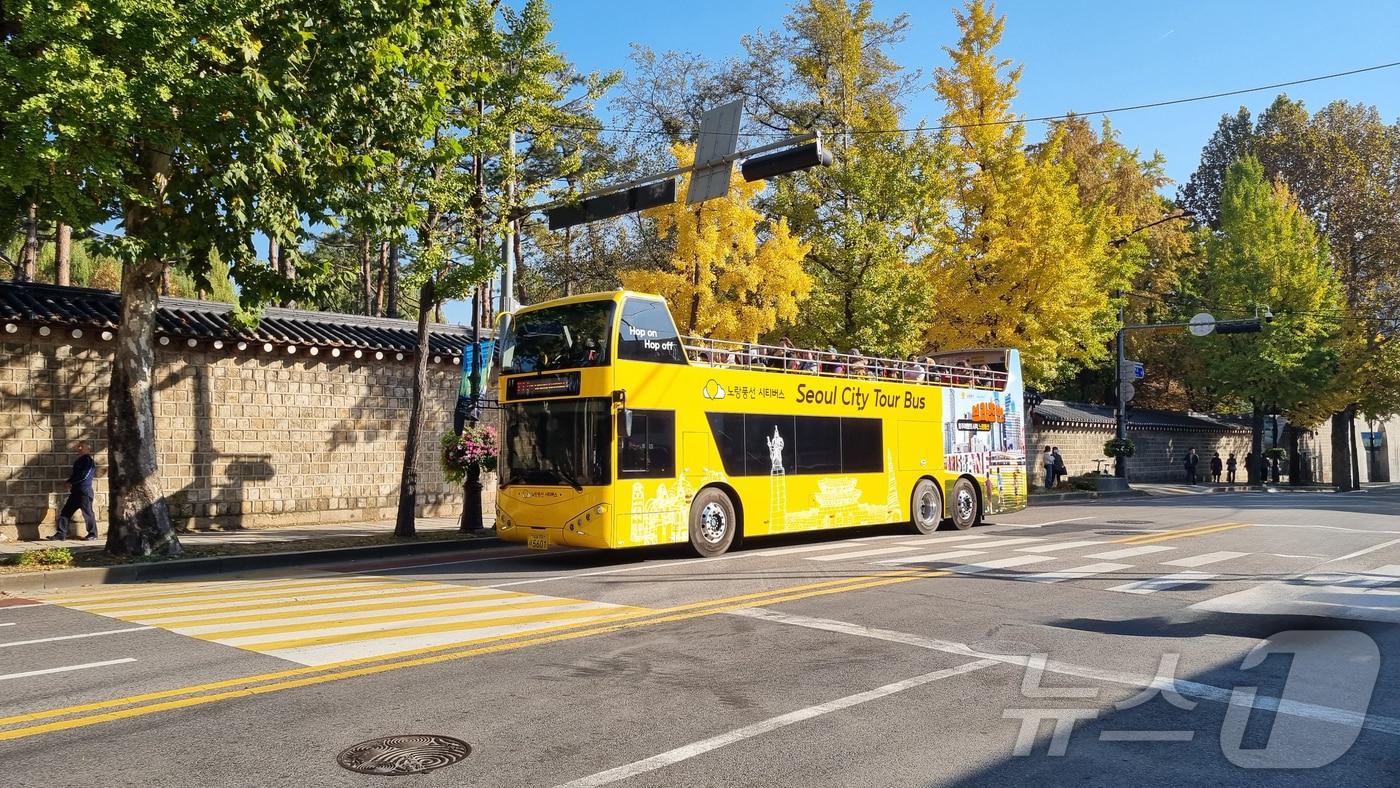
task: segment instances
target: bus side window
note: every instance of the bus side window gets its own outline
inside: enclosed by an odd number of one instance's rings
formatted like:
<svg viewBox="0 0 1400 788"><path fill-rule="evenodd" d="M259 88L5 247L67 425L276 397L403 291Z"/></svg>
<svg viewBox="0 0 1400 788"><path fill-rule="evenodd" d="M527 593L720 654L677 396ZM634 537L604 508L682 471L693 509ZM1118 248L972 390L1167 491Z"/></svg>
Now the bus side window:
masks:
<svg viewBox="0 0 1400 788"><path fill-rule="evenodd" d="M619 455L618 462L619 478L669 478L675 476L675 414L671 411L633 409L632 414L632 427L630 435L619 434Z"/></svg>

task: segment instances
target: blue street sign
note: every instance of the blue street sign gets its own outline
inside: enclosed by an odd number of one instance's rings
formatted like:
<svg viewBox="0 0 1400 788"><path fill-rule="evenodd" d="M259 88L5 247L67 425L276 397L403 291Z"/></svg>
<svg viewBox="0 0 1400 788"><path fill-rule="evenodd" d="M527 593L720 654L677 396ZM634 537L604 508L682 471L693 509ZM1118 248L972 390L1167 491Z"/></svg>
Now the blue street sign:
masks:
<svg viewBox="0 0 1400 788"><path fill-rule="evenodd" d="M1145 366L1140 362L1132 361L1133 371L1133 379L1141 379L1145 378Z"/></svg>

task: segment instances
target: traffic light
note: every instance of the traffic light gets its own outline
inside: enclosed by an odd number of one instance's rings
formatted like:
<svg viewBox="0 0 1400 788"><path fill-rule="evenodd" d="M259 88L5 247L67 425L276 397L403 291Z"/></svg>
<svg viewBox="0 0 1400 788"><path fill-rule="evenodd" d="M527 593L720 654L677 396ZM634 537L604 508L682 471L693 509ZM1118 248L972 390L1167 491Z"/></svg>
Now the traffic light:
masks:
<svg viewBox="0 0 1400 788"><path fill-rule="evenodd" d="M748 159L742 163L741 172L744 179L751 182L818 166L830 166L833 161L832 153L822 147L819 141L789 149Z"/></svg>
<svg viewBox="0 0 1400 788"><path fill-rule="evenodd" d="M1228 334L1251 333L1262 331L1262 324L1260 319L1255 318L1249 319L1230 321L1223 321L1215 323L1215 332L1219 334Z"/></svg>
<svg viewBox="0 0 1400 788"><path fill-rule="evenodd" d="M554 230L585 223L609 218L676 202L676 179L670 178L658 182L639 186L586 199L576 203L546 210L549 229Z"/></svg>

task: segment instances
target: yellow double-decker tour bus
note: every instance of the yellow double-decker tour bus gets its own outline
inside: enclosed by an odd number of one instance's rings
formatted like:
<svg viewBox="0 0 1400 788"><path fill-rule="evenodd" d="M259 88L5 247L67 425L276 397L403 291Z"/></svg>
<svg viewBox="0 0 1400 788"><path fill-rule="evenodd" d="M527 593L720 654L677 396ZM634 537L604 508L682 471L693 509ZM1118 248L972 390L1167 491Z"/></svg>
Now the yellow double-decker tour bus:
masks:
<svg viewBox="0 0 1400 788"><path fill-rule="evenodd" d="M568 297L520 309L503 320L498 395L505 416L497 498L499 537L543 549L555 544L608 549L685 542L701 557L722 554L739 538L906 521L918 533L931 533L944 523L966 530L986 515L1024 509L1028 490L1020 362L1017 350L968 350L930 356L919 362L681 337L662 297L625 291Z"/></svg>

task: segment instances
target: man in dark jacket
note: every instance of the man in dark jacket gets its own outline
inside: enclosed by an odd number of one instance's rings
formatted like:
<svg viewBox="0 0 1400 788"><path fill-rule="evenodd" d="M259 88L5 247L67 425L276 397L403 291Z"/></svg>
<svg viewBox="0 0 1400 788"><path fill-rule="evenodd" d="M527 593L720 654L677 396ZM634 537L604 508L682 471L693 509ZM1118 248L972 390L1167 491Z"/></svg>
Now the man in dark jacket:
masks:
<svg viewBox="0 0 1400 788"><path fill-rule="evenodd" d="M79 455L66 482L69 486L69 496L58 516L56 526L57 532L48 539L61 541L67 539L67 533L71 518L80 510L83 514L87 528L86 540L90 541L98 539L97 523L93 508L93 486L96 473L96 466L86 441L78 442L76 449Z"/></svg>
<svg viewBox="0 0 1400 788"><path fill-rule="evenodd" d="M1184 463L1188 484L1196 484L1198 480L1197 469L1199 462L1199 457L1194 448L1190 448L1184 459Z"/></svg>

